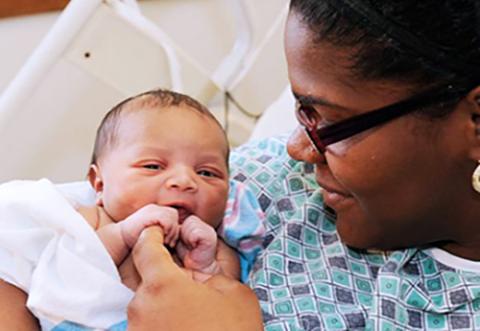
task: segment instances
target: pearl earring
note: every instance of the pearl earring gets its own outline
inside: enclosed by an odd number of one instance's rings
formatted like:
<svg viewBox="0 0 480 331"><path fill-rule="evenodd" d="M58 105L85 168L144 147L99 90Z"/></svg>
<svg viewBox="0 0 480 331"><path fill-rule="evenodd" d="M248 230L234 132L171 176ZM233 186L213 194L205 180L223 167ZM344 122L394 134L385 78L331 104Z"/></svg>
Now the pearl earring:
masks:
<svg viewBox="0 0 480 331"><path fill-rule="evenodd" d="M475 191L478 191L476 192L480 193L480 161L473 173L472 178L472 185Z"/></svg>

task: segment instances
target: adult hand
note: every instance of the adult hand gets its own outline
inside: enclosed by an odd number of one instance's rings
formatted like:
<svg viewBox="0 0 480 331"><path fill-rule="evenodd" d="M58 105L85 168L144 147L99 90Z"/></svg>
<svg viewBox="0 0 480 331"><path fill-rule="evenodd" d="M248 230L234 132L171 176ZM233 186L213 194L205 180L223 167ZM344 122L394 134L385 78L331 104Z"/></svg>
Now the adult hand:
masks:
<svg viewBox="0 0 480 331"><path fill-rule="evenodd" d="M220 275L214 276L204 283L197 282L192 279L192 275L185 271L175 264L170 254L163 244L163 234L161 228L157 226L152 226L143 231L133 251L134 262L142 280L134 298L128 308L128 330L133 331L159 329L170 331L183 330L198 331L248 331L263 330L260 310L258 302L254 294L250 289L239 282Z"/></svg>
<svg viewBox="0 0 480 331"><path fill-rule="evenodd" d="M0 279L0 330L30 331L41 330L38 321L26 307L27 294L18 288Z"/></svg>
<svg viewBox="0 0 480 331"><path fill-rule="evenodd" d="M123 284L129 288L133 291L137 291L136 290L140 284L141 280L139 275L136 269L134 264L132 255L130 253L126 259L122 262L118 268L119 273Z"/></svg>

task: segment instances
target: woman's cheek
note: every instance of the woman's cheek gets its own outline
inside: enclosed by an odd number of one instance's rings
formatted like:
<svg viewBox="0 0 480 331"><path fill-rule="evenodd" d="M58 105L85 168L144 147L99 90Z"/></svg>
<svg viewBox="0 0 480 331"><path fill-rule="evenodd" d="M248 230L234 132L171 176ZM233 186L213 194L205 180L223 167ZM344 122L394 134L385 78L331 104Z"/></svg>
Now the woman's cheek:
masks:
<svg viewBox="0 0 480 331"><path fill-rule="evenodd" d="M348 142L344 141L340 141L340 142L335 143L328 146L327 149L327 153L329 153L335 156L336 157L345 157L348 151L349 147L349 146Z"/></svg>

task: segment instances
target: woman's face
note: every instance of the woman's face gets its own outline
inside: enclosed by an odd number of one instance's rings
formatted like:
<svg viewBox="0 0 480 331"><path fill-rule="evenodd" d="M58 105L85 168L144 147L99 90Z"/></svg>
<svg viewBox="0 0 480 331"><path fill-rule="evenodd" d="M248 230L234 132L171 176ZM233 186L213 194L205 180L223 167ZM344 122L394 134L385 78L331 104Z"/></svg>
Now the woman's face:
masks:
<svg viewBox="0 0 480 331"><path fill-rule="evenodd" d="M464 193L472 189L469 185L469 169L465 166L466 148L462 147L463 115L456 111L441 120L430 120L414 115L404 116L329 146L323 155L315 151L302 128L298 127L288 141L288 152L293 158L314 164L317 181L323 188L324 202L336 211L338 232L344 242L354 247L388 249L452 239L455 215L455 195ZM309 102L324 125L328 125L406 98L410 94L406 86L390 82L353 80L348 68L348 52L324 43L313 42L312 33L299 19L295 13L291 13L287 23L285 42L289 76L293 92L301 102Z"/></svg>

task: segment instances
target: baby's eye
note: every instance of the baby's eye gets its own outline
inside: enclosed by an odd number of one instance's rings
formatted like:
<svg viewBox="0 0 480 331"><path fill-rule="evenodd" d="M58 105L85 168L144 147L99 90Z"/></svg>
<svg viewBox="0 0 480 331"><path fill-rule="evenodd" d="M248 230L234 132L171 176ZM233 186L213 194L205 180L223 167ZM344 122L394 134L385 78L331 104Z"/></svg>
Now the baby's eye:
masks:
<svg viewBox="0 0 480 331"><path fill-rule="evenodd" d="M214 172L207 170L201 170L197 172L198 175L206 177L217 177L219 176L214 173Z"/></svg>
<svg viewBox="0 0 480 331"><path fill-rule="evenodd" d="M143 165L143 168L151 170L157 170L161 169L161 166L158 164L145 164L147 165Z"/></svg>

